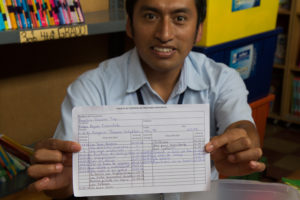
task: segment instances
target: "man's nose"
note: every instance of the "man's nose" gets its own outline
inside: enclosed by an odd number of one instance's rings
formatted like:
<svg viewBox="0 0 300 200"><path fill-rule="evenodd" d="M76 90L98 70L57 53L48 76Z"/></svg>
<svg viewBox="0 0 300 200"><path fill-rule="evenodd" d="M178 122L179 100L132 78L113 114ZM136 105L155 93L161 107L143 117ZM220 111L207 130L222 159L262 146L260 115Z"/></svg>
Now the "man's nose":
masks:
<svg viewBox="0 0 300 200"><path fill-rule="evenodd" d="M160 23L159 23L157 28L155 37L161 42L164 43L166 43L172 40L174 35L173 32L173 25L171 19L167 18L163 18Z"/></svg>

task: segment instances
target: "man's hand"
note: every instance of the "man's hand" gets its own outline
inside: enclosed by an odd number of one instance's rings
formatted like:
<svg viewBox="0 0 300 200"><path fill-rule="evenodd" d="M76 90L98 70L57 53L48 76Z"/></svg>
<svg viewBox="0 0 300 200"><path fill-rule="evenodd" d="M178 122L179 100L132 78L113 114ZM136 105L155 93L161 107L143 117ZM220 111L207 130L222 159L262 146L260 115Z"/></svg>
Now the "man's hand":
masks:
<svg viewBox="0 0 300 200"><path fill-rule="evenodd" d="M36 145L34 155L32 159L32 165L28 169L28 175L37 180L29 186L29 189L35 191L44 191L50 196L55 198L66 197L73 195L72 182L72 153L78 152L81 148L79 144L75 142L58 140L54 139L48 139L41 142Z"/></svg>
<svg viewBox="0 0 300 200"><path fill-rule="evenodd" d="M257 162L262 155L262 151L259 146L258 135L254 126L254 125L249 122L242 121L229 127L223 134L212 138L210 142L206 144L205 148L208 153L211 153L211 157L219 173L226 176L240 176L263 171L266 167L264 163Z"/></svg>

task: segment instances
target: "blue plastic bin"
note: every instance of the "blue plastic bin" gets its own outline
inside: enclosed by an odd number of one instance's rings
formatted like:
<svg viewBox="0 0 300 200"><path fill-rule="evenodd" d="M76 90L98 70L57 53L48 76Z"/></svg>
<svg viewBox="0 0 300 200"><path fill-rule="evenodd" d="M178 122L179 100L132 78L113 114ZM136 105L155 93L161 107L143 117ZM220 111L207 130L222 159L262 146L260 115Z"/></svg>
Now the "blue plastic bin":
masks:
<svg viewBox="0 0 300 200"><path fill-rule="evenodd" d="M276 47L277 39L277 35L283 30L279 28L272 31L267 32L244 38L225 43L218 45L210 47L204 47L196 46L192 49L194 51L203 53L217 62L221 62L239 71L241 76L243 79L249 92L248 99L248 103L255 101L268 95L270 87L272 72L274 58ZM222 35L220 32L220 38Z"/></svg>

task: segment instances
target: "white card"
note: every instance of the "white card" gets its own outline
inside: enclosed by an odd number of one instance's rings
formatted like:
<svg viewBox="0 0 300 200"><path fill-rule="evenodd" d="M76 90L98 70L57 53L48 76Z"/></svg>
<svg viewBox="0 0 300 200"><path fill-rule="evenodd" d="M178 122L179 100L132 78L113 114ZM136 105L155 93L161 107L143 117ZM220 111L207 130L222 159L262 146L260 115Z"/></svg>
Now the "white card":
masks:
<svg viewBox="0 0 300 200"><path fill-rule="evenodd" d="M74 141L79 142L82 148L80 152L73 154L73 187L75 196L95 196L164 193L202 191L210 188L210 155L204 151L205 144L209 142L209 104L185 104L183 105L145 105L123 106L81 107L74 108L72 112Z"/></svg>

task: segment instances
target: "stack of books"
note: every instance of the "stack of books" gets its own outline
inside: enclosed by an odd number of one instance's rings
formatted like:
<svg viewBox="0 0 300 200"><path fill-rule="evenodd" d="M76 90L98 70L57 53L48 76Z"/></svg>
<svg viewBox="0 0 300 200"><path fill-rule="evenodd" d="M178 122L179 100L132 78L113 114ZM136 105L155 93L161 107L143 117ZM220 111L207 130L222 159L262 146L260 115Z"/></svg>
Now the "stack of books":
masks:
<svg viewBox="0 0 300 200"><path fill-rule="evenodd" d="M7 181L15 176L20 172L24 170L29 166L30 162L30 157L31 157L33 153L33 149L30 148L22 145L13 140L7 136L2 134L0 134L0 183L6 182Z"/></svg>
<svg viewBox="0 0 300 200"><path fill-rule="evenodd" d="M294 77L293 82L293 91L292 102L291 111L294 116L300 117L300 77Z"/></svg>
<svg viewBox="0 0 300 200"><path fill-rule="evenodd" d="M21 29L25 29L45 27L53 26L66 25L80 23L84 23L84 18L83 14L79 0L0 0L0 30Z"/></svg>

